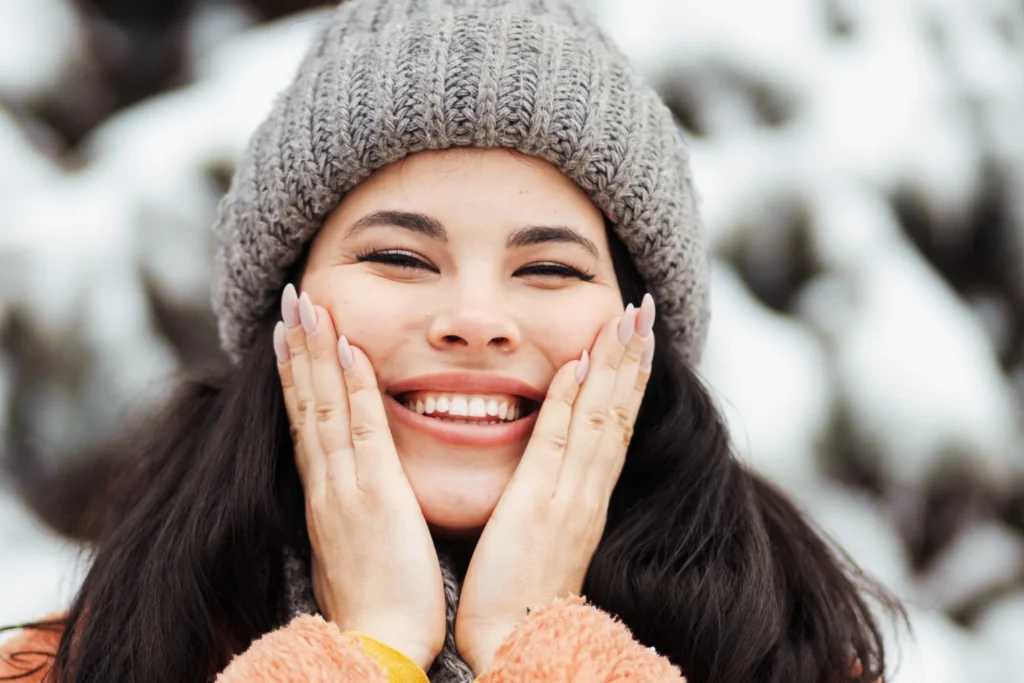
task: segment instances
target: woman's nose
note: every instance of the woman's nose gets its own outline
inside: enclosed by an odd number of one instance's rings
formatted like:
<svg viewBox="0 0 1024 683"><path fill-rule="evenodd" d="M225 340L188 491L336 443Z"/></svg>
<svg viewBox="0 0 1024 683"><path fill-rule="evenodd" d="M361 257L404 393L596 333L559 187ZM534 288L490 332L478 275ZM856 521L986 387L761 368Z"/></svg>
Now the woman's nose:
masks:
<svg viewBox="0 0 1024 683"><path fill-rule="evenodd" d="M504 351L510 351L518 348L520 341L520 331L513 319L496 306L473 304L451 309L434 317L429 330L430 343L436 348L443 349L458 347L470 350L481 350L492 348Z"/></svg>

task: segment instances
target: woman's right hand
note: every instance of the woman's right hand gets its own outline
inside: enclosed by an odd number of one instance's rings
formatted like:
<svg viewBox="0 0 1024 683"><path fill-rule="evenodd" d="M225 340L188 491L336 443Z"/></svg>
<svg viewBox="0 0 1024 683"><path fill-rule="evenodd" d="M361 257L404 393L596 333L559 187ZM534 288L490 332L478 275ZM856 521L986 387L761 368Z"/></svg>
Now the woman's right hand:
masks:
<svg viewBox="0 0 1024 683"><path fill-rule="evenodd" d="M442 648L446 632L446 605L438 558L423 514L399 461L372 366L366 355L338 336L327 309L314 306L305 292L298 298L294 286L288 284L282 298L282 318L274 333L274 346L293 439L295 459L305 492L307 525L312 549L312 578L315 597L324 616L342 629L363 633L407 655L426 671Z"/></svg>

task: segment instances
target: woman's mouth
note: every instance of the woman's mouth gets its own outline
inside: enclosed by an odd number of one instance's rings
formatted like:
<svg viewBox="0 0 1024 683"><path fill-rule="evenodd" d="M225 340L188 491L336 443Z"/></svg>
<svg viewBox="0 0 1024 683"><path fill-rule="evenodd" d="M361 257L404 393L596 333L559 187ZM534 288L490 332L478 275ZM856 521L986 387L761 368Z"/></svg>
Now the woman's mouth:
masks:
<svg viewBox="0 0 1024 683"><path fill-rule="evenodd" d="M519 396L505 395L462 394L443 392L414 391L403 393L395 398L408 409L431 418L460 423L487 424L496 424L514 421L528 415L536 407L534 402Z"/></svg>
<svg viewBox="0 0 1024 683"><path fill-rule="evenodd" d="M394 395L388 393L386 405L399 422L443 441L459 445L474 446L492 446L513 443L525 438L532 432L539 408L539 403L521 396L502 394L464 394L449 392L410 391Z"/></svg>

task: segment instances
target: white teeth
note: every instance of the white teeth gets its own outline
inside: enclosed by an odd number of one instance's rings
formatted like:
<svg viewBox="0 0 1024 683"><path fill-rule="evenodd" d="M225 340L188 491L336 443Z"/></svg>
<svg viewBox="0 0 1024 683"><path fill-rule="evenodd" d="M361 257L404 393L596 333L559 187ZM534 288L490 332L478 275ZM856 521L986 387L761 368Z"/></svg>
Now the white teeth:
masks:
<svg viewBox="0 0 1024 683"><path fill-rule="evenodd" d="M468 415L472 417L485 417L487 414L486 403L481 397L474 397L469 402L468 411Z"/></svg>
<svg viewBox="0 0 1024 683"><path fill-rule="evenodd" d="M468 416L468 403L466 398L462 396L452 396L450 407L448 411L451 416Z"/></svg>
<svg viewBox="0 0 1024 683"><path fill-rule="evenodd" d="M407 408L422 415L434 415L452 421L481 425L498 424L519 419L524 411L512 401L501 401L497 399L455 394L448 396L425 395L414 400L402 401ZM458 419L463 417L476 418L496 418L494 419L474 420Z"/></svg>

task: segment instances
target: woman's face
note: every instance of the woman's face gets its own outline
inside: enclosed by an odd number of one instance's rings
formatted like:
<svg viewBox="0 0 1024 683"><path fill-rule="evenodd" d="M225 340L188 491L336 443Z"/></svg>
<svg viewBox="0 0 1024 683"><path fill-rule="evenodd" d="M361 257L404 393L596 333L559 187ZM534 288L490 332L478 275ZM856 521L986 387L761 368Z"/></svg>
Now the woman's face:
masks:
<svg viewBox="0 0 1024 683"><path fill-rule="evenodd" d="M339 332L366 353L374 365L398 455L428 523L441 530L467 531L482 528L514 472L528 442L538 406L558 368L591 347L601 324L622 311L621 296L613 269L602 215L580 188L546 162L500 150L462 149L421 152L376 172L346 196L315 237L300 287L330 312Z"/></svg>

